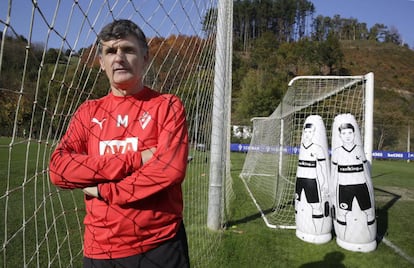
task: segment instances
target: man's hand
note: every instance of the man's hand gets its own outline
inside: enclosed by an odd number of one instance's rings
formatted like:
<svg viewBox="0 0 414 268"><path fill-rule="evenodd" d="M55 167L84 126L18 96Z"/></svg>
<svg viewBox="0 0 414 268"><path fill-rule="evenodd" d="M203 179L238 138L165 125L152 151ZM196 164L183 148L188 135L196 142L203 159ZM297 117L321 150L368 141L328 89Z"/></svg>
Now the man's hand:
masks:
<svg viewBox="0 0 414 268"><path fill-rule="evenodd" d="M129 174L138 170L148 161L151 159L156 150L156 147L152 147L152 148L144 150L144 151L131 152L130 162L126 163L129 165ZM138 156L140 160L138 162L137 160Z"/></svg>
<svg viewBox="0 0 414 268"><path fill-rule="evenodd" d="M90 196L97 197L97 198L99 197L98 188L97 186L93 186L91 187L87 187L82 189L82 191L86 194Z"/></svg>
<svg viewBox="0 0 414 268"><path fill-rule="evenodd" d="M149 160L150 160L156 150L156 147L152 147L152 148L142 151L141 154L142 164L144 164Z"/></svg>

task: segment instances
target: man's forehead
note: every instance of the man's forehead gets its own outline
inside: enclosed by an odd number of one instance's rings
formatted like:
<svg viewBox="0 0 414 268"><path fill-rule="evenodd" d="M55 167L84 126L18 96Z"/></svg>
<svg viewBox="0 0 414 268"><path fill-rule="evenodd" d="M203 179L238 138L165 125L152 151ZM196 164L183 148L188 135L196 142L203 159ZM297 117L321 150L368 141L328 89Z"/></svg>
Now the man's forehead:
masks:
<svg viewBox="0 0 414 268"><path fill-rule="evenodd" d="M126 36L128 37L117 39L113 39L106 41L101 41L100 43L102 47L116 48L120 47L124 47L133 46L137 44L137 42L135 42L135 38L131 36Z"/></svg>

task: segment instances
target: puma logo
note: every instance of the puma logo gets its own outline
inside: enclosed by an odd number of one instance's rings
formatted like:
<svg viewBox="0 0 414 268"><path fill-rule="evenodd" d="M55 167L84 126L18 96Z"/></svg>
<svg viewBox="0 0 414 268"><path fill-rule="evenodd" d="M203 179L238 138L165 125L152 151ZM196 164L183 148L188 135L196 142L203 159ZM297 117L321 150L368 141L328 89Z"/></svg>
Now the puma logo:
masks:
<svg viewBox="0 0 414 268"><path fill-rule="evenodd" d="M93 118L91 122L93 123L97 123L95 124L99 125L99 126L102 131L102 127L104 126L102 126L104 121L106 121L106 118L105 118L100 121L96 118Z"/></svg>

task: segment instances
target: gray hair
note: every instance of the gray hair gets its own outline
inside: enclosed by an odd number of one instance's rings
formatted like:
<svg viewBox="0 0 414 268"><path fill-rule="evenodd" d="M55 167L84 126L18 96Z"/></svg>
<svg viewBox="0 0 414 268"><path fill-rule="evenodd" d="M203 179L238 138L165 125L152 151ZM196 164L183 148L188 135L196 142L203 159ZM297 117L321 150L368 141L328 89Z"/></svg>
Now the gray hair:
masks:
<svg viewBox="0 0 414 268"><path fill-rule="evenodd" d="M98 45L99 53L103 52L102 51L101 41L107 41L119 39L124 38L131 35L135 37L138 41L145 56L148 52L148 45L145 34L139 26L130 20L122 19L120 20L115 20L103 27L98 36Z"/></svg>

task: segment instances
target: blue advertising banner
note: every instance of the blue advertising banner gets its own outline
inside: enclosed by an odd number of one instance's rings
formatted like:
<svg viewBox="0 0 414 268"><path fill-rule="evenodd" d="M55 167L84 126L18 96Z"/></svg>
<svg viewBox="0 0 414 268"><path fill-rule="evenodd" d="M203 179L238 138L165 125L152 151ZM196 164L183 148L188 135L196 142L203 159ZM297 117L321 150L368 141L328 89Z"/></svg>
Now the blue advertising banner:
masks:
<svg viewBox="0 0 414 268"><path fill-rule="evenodd" d="M232 143L229 149L233 152L240 152L247 153L249 150L267 153L276 153L280 152L280 147L274 146L263 145L257 146L250 146L250 144L240 144ZM407 160L414 160L414 152L405 152L387 151L383 151L373 150L373 159L386 159ZM282 149L285 153L292 154L299 154L299 147L286 147Z"/></svg>

